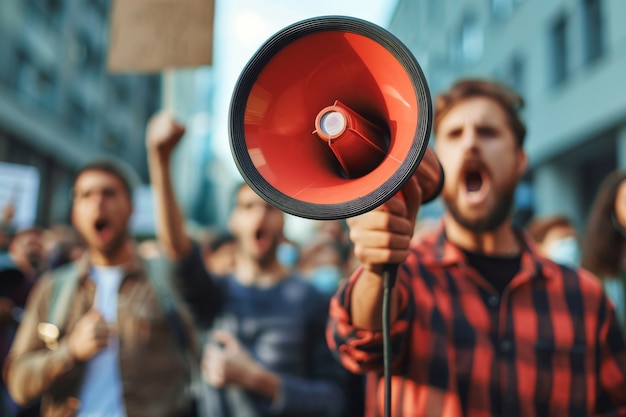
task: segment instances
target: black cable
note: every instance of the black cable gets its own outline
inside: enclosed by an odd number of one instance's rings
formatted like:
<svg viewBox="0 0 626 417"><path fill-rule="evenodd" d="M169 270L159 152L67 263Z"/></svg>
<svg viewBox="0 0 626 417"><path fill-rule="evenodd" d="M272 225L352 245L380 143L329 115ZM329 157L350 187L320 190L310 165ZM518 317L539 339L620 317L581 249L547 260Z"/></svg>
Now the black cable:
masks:
<svg viewBox="0 0 626 417"><path fill-rule="evenodd" d="M396 276L398 264L389 264L384 267L383 280L382 321L383 343L384 379L385 396L384 401L384 417L391 417L391 403L392 397L391 388L392 360L390 322L391 300L392 290L395 284Z"/></svg>

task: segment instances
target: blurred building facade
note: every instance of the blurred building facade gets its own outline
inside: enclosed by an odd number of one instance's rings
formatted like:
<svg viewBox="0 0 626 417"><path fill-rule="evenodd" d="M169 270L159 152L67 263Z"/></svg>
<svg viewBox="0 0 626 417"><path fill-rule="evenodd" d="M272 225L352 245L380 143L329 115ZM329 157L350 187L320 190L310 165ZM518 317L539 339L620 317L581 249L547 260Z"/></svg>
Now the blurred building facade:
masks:
<svg viewBox="0 0 626 417"><path fill-rule="evenodd" d="M225 228L230 208L228 193L233 181L226 168L225 163L214 151L215 129L214 116L215 74L213 67L199 67L172 70L164 73L163 106L174 114L177 120L186 126L185 136L175 150L172 160L172 179L177 196L190 227L218 229Z"/></svg>
<svg viewBox="0 0 626 417"><path fill-rule="evenodd" d="M600 182L609 171L626 166L626 96L622 82L626 71L626 2L622 0L400 0L388 28L411 49L423 69L433 96L460 76L495 77L517 89L527 100L523 115L528 127L527 147L530 169L517 195L517 210L525 215L560 213L568 215L582 228Z"/></svg>
<svg viewBox="0 0 626 417"><path fill-rule="evenodd" d="M147 120L160 106L161 94L161 75L132 74L118 75L108 73L106 69L110 0L1 0L0 5L0 36L2 43L0 50L0 161L29 165L37 168L41 177L37 221L44 226L56 222L66 222L70 204L68 196L73 174L80 165L96 155L108 154L120 157L136 169L142 180L147 181L148 175L144 141L144 133Z"/></svg>

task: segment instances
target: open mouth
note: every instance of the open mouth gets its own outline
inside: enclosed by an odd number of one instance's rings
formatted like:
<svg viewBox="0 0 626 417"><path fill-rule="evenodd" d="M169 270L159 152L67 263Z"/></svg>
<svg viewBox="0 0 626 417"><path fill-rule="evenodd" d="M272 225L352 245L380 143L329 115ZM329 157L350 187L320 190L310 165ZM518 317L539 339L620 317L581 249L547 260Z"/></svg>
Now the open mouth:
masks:
<svg viewBox="0 0 626 417"><path fill-rule="evenodd" d="M97 220L95 224L95 229L99 232L101 232L105 230L108 226L108 221L104 220Z"/></svg>
<svg viewBox="0 0 626 417"><path fill-rule="evenodd" d="M256 231L255 236L257 247L264 250L269 244L270 237L267 231L263 229L260 229Z"/></svg>
<svg viewBox="0 0 626 417"><path fill-rule="evenodd" d="M490 177L485 165L478 163L469 163L464 167L462 175L462 191L468 203L473 204L477 204L483 202L487 197L490 187Z"/></svg>
<svg viewBox="0 0 626 417"><path fill-rule="evenodd" d="M465 184L467 192L470 193L479 192L482 187L483 183L483 179L482 175L480 171L470 171L465 173Z"/></svg>
<svg viewBox="0 0 626 417"><path fill-rule="evenodd" d="M110 233L111 229L111 225L109 221L105 219L99 219L95 221L94 227L97 233L100 237L107 237Z"/></svg>

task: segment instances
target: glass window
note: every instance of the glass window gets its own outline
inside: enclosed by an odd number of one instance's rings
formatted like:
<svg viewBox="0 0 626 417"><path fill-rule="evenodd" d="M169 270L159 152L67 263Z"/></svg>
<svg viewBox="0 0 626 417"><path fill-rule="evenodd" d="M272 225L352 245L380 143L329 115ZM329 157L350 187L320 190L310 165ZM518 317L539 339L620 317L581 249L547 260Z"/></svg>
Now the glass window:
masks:
<svg viewBox="0 0 626 417"><path fill-rule="evenodd" d="M525 96L525 67L523 59L519 56L514 56L510 61L508 66L507 77L510 84L517 92L523 96Z"/></svg>
<svg viewBox="0 0 626 417"><path fill-rule="evenodd" d="M603 30L602 7L602 0L583 0L583 6L584 42L585 60L588 64L594 62L603 55Z"/></svg>
<svg viewBox="0 0 626 417"><path fill-rule="evenodd" d="M461 50L464 63L472 63L476 62L482 58L483 50L483 30L478 20L475 16L472 15L465 18L461 28Z"/></svg>
<svg viewBox="0 0 626 417"><path fill-rule="evenodd" d="M21 47L16 49L16 70L15 74L17 91L19 99L28 104L47 110L55 110L57 106L58 86L56 74L54 70L37 64L32 58L28 49Z"/></svg>
<svg viewBox="0 0 626 417"><path fill-rule="evenodd" d="M475 15L471 14L464 18L457 32L450 37L448 47L449 60L452 65L459 65L461 66L475 63L481 59L483 54L483 29Z"/></svg>
<svg viewBox="0 0 626 417"><path fill-rule="evenodd" d="M493 18L498 19L505 19L511 16L514 12L515 8L526 0L490 0L490 4L491 14Z"/></svg>
<svg viewBox="0 0 626 417"><path fill-rule="evenodd" d="M567 37L568 21L566 15L560 15L553 23L550 29L549 35L550 49L551 80L552 84L557 85L562 83L568 78L568 52Z"/></svg>

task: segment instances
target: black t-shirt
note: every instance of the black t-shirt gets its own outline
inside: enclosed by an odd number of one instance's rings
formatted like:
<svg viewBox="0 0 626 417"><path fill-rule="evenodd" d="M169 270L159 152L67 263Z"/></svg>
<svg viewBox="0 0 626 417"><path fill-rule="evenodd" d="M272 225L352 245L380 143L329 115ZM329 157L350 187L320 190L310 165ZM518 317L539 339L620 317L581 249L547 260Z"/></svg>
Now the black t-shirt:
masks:
<svg viewBox="0 0 626 417"><path fill-rule="evenodd" d="M491 256L472 252L462 249L469 265L475 269L492 285L501 293L504 289L520 270L521 266L521 255L509 256Z"/></svg>

